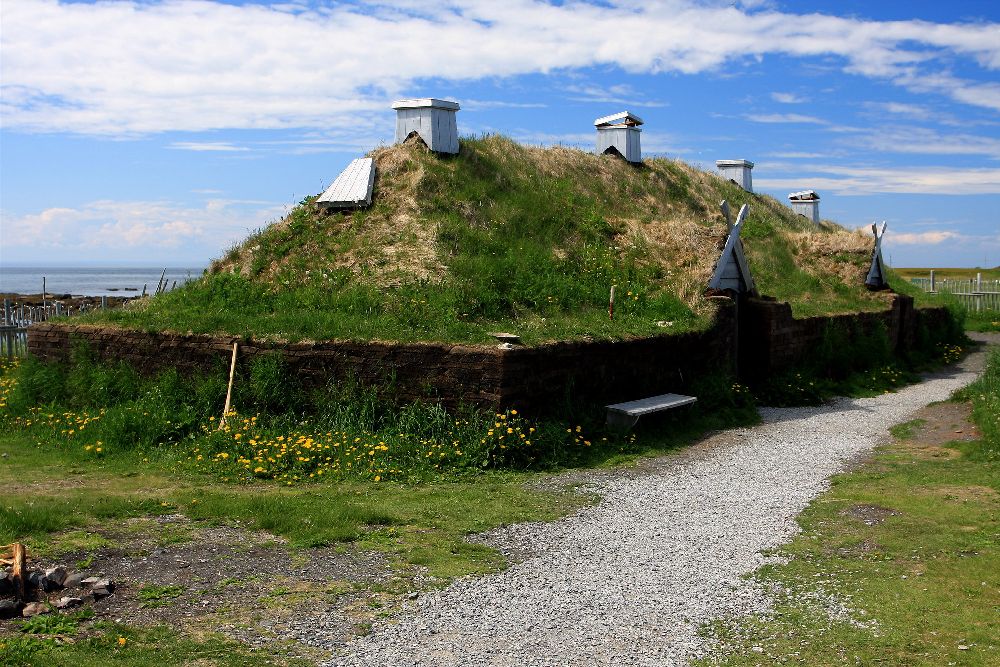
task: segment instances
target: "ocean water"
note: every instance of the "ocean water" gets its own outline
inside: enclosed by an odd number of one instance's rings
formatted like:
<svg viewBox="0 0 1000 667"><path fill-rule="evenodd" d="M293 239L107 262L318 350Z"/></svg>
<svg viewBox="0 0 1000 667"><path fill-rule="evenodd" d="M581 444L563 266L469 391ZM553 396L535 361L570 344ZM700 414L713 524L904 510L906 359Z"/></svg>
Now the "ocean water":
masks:
<svg viewBox="0 0 1000 667"><path fill-rule="evenodd" d="M135 296L140 295L145 284L148 292L154 291L164 267L105 268L97 267L73 268L69 267L9 267L0 265L0 293L39 294L42 290L42 279L45 278L47 292L58 295L69 294L76 296ZM166 269L166 279L170 287L175 280L179 286L190 279L195 279L201 276L205 267L193 267L171 268Z"/></svg>

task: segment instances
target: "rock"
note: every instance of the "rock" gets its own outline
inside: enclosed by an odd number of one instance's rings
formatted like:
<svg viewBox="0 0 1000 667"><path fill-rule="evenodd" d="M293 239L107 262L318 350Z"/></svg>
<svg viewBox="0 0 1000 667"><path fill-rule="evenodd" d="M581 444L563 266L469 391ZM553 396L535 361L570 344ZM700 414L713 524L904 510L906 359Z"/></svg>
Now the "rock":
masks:
<svg viewBox="0 0 1000 667"><path fill-rule="evenodd" d="M44 590L44 573L36 570L30 570L25 584L27 589L33 589Z"/></svg>
<svg viewBox="0 0 1000 667"><path fill-rule="evenodd" d="M64 587L64 583L67 578L68 574L67 570L60 566L46 569L44 576L48 586L51 586L51 588L46 587L46 590L54 590Z"/></svg>
<svg viewBox="0 0 1000 667"><path fill-rule="evenodd" d="M85 573L75 573L67 576L63 583L64 588L75 588L80 586L87 577Z"/></svg>
<svg viewBox="0 0 1000 667"><path fill-rule="evenodd" d="M20 608L17 602L13 600L0 600L0 619L6 619L18 616L20 612Z"/></svg>
<svg viewBox="0 0 1000 667"><path fill-rule="evenodd" d="M89 577L82 579L80 583L84 586L93 586L102 579L96 576L94 577Z"/></svg>
<svg viewBox="0 0 1000 667"><path fill-rule="evenodd" d="M23 617L27 618L43 614L50 613L50 609L47 604L40 602L32 602L25 605L21 613Z"/></svg>
<svg viewBox="0 0 1000 667"><path fill-rule="evenodd" d="M13 578L9 572L5 571L0 571L0 595L6 595L12 593L14 589Z"/></svg>
<svg viewBox="0 0 1000 667"><path fill-rule="evenodd" d="M66 609L72 607L81 605L83 602L82 598L68 596L64 596L54 603L54 606L58 609Z"/></svg>
<svg viewBox="0 0 1000 667"><path fill-rule="evenodd" d="M90 592L95 601L112 595L115 589L114 583L111 580L103 579L96 582L93 586Z"/></svg>

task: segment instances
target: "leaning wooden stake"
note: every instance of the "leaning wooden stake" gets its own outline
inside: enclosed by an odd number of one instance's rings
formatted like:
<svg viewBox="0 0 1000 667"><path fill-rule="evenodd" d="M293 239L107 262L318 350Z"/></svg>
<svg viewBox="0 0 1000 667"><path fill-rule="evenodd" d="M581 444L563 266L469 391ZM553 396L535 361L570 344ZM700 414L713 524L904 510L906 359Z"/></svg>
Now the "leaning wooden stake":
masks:
<svg viewBox="0 0 1000 667"><path fill-rule="evenodd" d="M25 600L25 586L24 575L26 555L25 545L16 542L13 546L13 568L12 572L17 598L19 600Z"/></svg>
<svg viewBox="0 0 1000 667"><path fill-rule="evenodd" d="M25 588L24 573L26 557L26 551L24 545L20 543L15 543L0 548L4 554L0 559L0 564L5 565L12 565L12 577L17 600L25 600ZM5 552L10 549L11 557L8 559Z"/></svg>
<svg viewBox="0 0 1000 667"><path fill-rule="evenodd" d="M614 312L614 306L615 294L616 286L612 284L610 292L609 307L608 313L609 311L609 319L613 320Z"/></svg>
<svg viewBox="0 0 1000 667"><path fill-rule="evenodd" d="M226 399L222 417L219 426L220 431L225 425L227 416L229 412L231 403L231 396L237 357L238 344L234 341L233 347Z"/></svg>

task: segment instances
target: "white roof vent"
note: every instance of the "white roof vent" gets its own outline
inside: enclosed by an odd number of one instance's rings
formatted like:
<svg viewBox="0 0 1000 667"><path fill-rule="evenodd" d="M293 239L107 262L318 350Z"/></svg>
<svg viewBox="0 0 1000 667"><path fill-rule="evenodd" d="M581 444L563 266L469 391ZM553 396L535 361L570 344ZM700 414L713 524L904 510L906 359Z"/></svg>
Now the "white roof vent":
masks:
<svg viewBox="0 0 1000 667"><path fill-rule="evenodd" d="M799 201L820 200L819 194L812 190L805 190L803 191L795 192L788 195L789 199L793 201Z"/></svg>
<svg viewBox="0 0 1000 667"><path fill-rule="evenodd" d="M795 192L788 195L793 212L801 215L812 221L817 226L820 222L819 209L820 196L814 190L805 190L803 191Z"/></svg>
<svg viewBox="0 0 1000 667"><path fill-rule="evenodd" d="M397 111L395 139L395 143L401 143L415 133L423 140L430 150L440 153L455 154L459 153L459 145L456 118L456 112L461 108L457 102L432 98L396 100L391 107Z"/></svg>
<svg viewBox="0 0 1000 667"><path fill-rule="evenodd" d="M734 182L747 192L753 192L752 179L752 170L754 166L753 162L742 159L737 160L717 160L716 164L719 171L722 176Z"/></svg>
<svg viewBox="0 0 1000 667"><path fill-rule="evenodd" d="M631 163L641 163L640 131L639 126L645 122L637 116L627 111L618 113L599 118L594 121L597 132L596 146L598 154L616 153Z"/></svg>

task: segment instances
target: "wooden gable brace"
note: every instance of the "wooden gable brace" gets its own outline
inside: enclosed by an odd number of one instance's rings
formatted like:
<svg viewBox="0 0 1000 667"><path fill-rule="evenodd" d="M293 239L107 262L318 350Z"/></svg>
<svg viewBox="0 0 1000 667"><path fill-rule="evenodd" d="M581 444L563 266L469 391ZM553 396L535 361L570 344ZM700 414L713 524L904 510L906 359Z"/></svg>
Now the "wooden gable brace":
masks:
<svg viewBox="0 0 1000 667"><path fill-rule="evenodd" d="M870 268L865 281L865 285L870 289L877 290L888 288L887 275L882 256L881 247L882 241L888 224L884 220L880 230L874 222L871 228L875 237L875 243Z"/></svg>
<svg viewBox="0 0 1000 667"><path fill-rule="evenodd" d="M725 245L708 286L710 290L732 290L738 293L747 293L754 296L758 295L756 287L746 259L740 235L743 228L743 224L749 212L749 205L745 204L741 207L735 223L732 222L731 211L728 202L724 200L720 206L727 223L729 232Z"/></svg>

